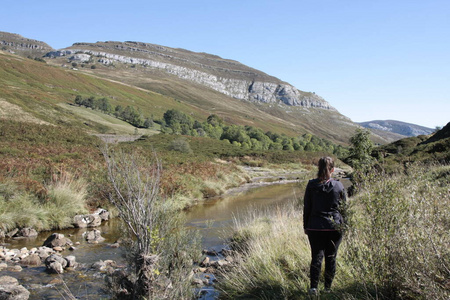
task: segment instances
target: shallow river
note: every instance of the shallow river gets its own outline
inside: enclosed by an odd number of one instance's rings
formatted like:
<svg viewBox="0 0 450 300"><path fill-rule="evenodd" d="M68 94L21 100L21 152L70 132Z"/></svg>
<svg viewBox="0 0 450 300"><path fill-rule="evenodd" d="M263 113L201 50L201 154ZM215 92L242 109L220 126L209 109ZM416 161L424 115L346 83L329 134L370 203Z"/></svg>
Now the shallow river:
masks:
<svg viewBox="0 0 450 300"><path fill-rule="evenodd" d="M1 271L0 275L9 275L18 279L21 284L31 292L30 299L64 299L63 285L54 283L62 278L72 293L79 299L101 299L110 298L104 290L104 275L90 268L95 261L111 259L116 261L120 264L125 264L122 249L109 247L121 236L120 223L118 219L113 219L104 223L99 229L106 240L99 244L87 244L82 236L86 229L73 229L54 231L63 234L71 239L73 243L80 242L74 251L65 250L62 254L63 256L74 255L81 266L74 270L66 272L62 275L49 274L45 272L45 267L24 267L21 272ZM202 242L204 249L212 249L219 251L224 247L226 239L229 235L234 218L245 218L249 211L267 209L275 205L281 204L303 198L303 193L300 189L298 183L291 183L287 184L269 185L238 192L231 193L224 197L208 201L192 208L187 213L187 226L197 228L203 237ZM31 248L41 246L45 239L53 232L45 232L34 239L12 241L6 247L19 249L23 247Z"/></svg>

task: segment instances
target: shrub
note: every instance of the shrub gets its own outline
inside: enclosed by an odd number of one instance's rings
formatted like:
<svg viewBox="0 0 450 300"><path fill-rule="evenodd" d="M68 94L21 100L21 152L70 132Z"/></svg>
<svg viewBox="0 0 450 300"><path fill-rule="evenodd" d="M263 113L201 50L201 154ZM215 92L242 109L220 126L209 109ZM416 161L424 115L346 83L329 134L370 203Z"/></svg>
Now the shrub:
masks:
<svg viewBox="0 0 450 300"><path fill-rule="evenodd" d="M113 276L110 280L110 287L115 296L121 299L138 299L142 298L153 299L184 299L191 298L193 292L191 286L192 261L197 260L199 253L196 232L186 229L182 215L174 207L173 203L159 196L161 165L156 156L151 160L145 160L135 152L120 151L116 152L104 148L103 153L108 166L109 178L116 193L110 199L112 203L117 209L121 218L125 224L127 237L130 241L128 245L128 261L133 268L128 275ZM124 295L124 287L127 291Z"/></svg>
<svg viewBox="0 0 450 300"><path fill-rule="evenodd" d="M372 173L365 177L359 194L354 201L354 216L349 233L345 258L355 276L359 276L360 284L379 297L386 299L406 298L411 299L448 299L450 293L447 286L450 282L450 251L448 246L450 242L448 216L450 212L450 196L447 189L449 180L439 175L449 171L450 167L425 166L415 165L408 168L408 175L401 174L390 176L380 173Z"/></svg>
<svg viewBox="0 0 450 300"><path fill-rule="evenodd" d="M189 143L183 138L179 138L172 141L169 147L170 150L177 151L183 153L189 154L192 153L192 150Z"/></svg>

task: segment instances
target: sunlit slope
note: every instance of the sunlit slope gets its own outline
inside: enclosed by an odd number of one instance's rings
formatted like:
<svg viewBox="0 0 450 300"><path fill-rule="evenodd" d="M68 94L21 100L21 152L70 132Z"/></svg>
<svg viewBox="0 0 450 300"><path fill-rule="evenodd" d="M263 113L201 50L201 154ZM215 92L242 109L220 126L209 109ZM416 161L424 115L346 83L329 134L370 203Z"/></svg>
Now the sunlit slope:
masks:
<svg viewBox="0 0 450 300"><path fill-rule="evenodd" d="M101 113L88 109L70 106L73 102L76 95L101 97L107 97L112 105L133 106L142 110L144 114L160 116L168 109L175 108L186 111L194 111L191 107L168 97L133 87L88 75L73 70L69 70L13 55L0 51L0 118L13 119L23 121L61 125L68 125L79 126L93 132L110 133L131 133L134 129L131 125Z"/></svg>
<svg viewBox="0 0 450 300"><path fill-rule="evenodd" d="M157 72L151 73L132 70L126 66L118 66L114 68L101 68L93 69L80 67L76 70L56 64L47 64L0 51L0 99L12 105L23 112L22 118L58 125L67 125L78 126L91 132L120 134L133 132L134 129L127 124L116 124L119 121L88 109L69 107L76 95L102 97L107 97L113 106L120 105L125 106L129 105L140 109L144 115L160 119L166 110L175 108L192 115L195 119L204 120L212 113L218 114L228 123L250 125L275 132L282 133L292 136L308 132L341 144L347 144L349 138L354 132L356 125L344 116L333 110L318 109L259 103L252 103L232 98L198 84L185 82L173 76ZM0 118L12 118L13 114L0 111Z"/></svg>

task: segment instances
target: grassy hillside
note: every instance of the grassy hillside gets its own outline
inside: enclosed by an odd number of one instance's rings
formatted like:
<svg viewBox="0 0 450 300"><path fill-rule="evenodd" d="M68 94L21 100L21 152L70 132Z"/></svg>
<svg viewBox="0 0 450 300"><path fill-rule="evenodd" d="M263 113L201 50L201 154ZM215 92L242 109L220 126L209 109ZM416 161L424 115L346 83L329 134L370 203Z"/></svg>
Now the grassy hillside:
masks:
<svg viewBox="0 0 450 300"><path fill-rule="evenodd" d="M160 118L167 109L176 108L185 111L194 111L190 106L166 96L87 75L75 71L60 68L0 51L0 100L3 104L0 113L0 118L11 119L18 117L23 121L60 125L76 126L88 132L103 133L122 133L131 131L135 128L123 128L127 125L118 126L117 121L100 115L86 109L77 109L66 104L72 103L76 95L100 97L107 97L114 106L120 104L124 106L131 105L140 109L145 113Z"/></svg>

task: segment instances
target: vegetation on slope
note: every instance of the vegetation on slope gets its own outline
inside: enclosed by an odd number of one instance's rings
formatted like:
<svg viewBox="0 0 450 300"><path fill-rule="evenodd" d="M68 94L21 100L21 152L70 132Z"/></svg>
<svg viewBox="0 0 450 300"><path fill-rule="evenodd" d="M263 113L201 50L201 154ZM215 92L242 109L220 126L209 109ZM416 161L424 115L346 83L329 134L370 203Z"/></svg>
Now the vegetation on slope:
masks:
<svg viewBox="0 0 450 300"><path fill-rule="evenodd" d="M419 164L411 167L410 171L414 176L404 174L391 176L385 174L371 173L366 177L358 195L350 200L350 207L348 212L351 217L338 257L338 267L332 293L321 295L325 299L447 299L450 295L449 287L450 267L450 251L448 247L450 241L448 217L450 204L450 196L447 190L449 183L448 174L450 170L448 166L424 166ZM237 262L236 267L223 273L218 287L223 291L222 298L229 299L302 299L307 297L310 256L309 244L301 226L302 202L301 197L293 206L280 208L274 211L255 216L250 216L247 223L237 224L233 241L238 253L235 258Z"/></svg>

